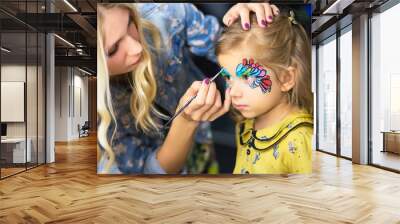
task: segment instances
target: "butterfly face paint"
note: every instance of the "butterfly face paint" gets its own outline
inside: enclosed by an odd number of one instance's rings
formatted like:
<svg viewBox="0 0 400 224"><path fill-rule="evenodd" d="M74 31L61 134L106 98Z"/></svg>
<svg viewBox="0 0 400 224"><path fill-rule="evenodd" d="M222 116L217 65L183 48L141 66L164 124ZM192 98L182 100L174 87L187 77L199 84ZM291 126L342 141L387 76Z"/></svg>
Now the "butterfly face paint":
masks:
<svg viewBox="0 0 400 224"><path fill-rule="evenodd" d="M238 78L246 80L249 86L252 82L253 82L251 78L248 78L248 76L238 76L234 77L224 68L223 67L221 74L225 79L226 83L226 88L230 88L232 83L231 80L235 78L236 79Z"/></svg>
<svg viewBox="0 0 400 224"><path fill-rule="evenodd" d="M263 93L265 94L272 91L271 90L272 86L272 82L269 75L270 71L267 70L262 67L263 66L256 63L255 64L253 59L242 59L242 63L237 65L236 69L236 73L237 77L244 79L248 81L250 87L253 88L260 87Z"/></svg>

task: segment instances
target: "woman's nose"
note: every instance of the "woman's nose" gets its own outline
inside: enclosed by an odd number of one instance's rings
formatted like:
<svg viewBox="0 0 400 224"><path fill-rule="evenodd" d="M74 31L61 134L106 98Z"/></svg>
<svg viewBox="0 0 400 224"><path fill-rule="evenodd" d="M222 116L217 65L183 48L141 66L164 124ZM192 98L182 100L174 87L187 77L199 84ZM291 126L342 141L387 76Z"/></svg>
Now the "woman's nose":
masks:
<svg viewBox="0 0 400 224"><path fill-rule="evenodd" d="M127 50L127 55L130 56L135 56L142 52L143 48L140 42L135 39L132 37L128 36L127 38L126 36L126 46L125 46Z"/></svg>

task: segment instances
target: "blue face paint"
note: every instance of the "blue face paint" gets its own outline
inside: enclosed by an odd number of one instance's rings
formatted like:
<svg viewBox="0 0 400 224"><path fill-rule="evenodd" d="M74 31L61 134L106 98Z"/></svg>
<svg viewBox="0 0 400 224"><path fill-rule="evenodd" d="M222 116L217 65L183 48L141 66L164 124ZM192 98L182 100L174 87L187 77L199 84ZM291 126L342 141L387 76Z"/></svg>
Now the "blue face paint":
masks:
<svg viewBox="0 0 400 224"><path fill-rule="evenodd" d="M260 87L262 91L264 94L270 92L272 87L272 82L270 78L269 71L263 68L262 66L256 63L255 64L253 59L247 60L248 59L243 59L241 64L238 64L236 68L236 76L247 80L250 78L249 83L250 87L253 88Z"/></svg>
<svg viewBox="0 0 400 224"><path fill-rule="evenodd" d="M229 80L232 78L231 74L224 68L222 68L221 76L222 75L224 77L226 86L225 85L226 89L231 87Z"/></svg>

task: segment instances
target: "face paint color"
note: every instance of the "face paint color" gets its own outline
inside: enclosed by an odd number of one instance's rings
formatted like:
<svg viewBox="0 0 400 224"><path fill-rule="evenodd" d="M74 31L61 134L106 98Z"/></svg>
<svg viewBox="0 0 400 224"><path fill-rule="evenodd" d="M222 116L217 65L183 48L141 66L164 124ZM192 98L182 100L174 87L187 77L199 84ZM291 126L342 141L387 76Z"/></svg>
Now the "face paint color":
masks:
<svg viewBox="0 0 400 224"><path fill-rule="evenodd" d="M228 71L224 68L222 68L221 76L222 75L224 77L226 86L225 87L226 89L231 87L230 83L229 81L232 77Z"/></svg>
<svg viewBox="0 0 400 224"><path fill-rule="evenodd" d="M258 63L254 63L253 59L246 60L248 59L242 59L242 63L237 65L236 69L236 73L237 77L245 79L249 81L249 84L251 88L255 88L260 87L262 91L264 94L271 91L272 83L270 79L269 71L265 69L260 65Z"/></svg>
<svg viewBox="0 0 400 224"><path fill-rule="evenodd" d="M221 75L224 77L230 78L231 76L229 72L224 68L222 68Z"/></svg>

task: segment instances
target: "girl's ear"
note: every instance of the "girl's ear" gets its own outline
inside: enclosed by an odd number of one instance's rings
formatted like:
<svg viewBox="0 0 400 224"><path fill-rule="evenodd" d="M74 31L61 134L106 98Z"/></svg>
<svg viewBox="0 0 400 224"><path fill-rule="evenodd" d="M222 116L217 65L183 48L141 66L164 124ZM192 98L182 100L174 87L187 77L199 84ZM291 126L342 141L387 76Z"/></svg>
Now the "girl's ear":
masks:
<svg viewBox="0 0 400 224"><path fill-rule="evenodd" d="M291 66L289 66L286 71L287 72L283 72L282 76L280 78L281 85L280 87L282 92L287 92L289 91L295 86L296 82L297 69L295 67Z"/></svg>

